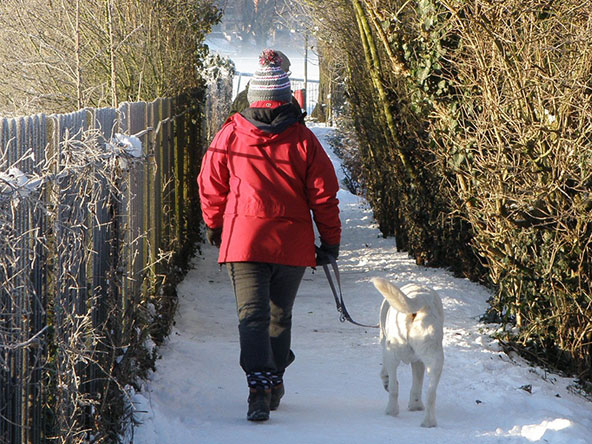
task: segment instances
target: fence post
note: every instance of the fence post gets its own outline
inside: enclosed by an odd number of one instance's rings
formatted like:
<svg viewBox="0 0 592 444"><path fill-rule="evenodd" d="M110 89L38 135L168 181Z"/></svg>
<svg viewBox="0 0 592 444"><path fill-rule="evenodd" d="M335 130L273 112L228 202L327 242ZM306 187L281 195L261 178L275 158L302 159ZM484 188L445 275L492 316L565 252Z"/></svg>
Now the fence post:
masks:
<svg viewBox="0 0 592 444"><path fill-rule="evenodd" d="M46 343L46 334L42 332L47 322L45 311L47 301L46 290L47 281L45 268L46 260L46 250L41 239L42 234L46 231L46 217L42 208L35 206L29 209L29 225L31 229L28 241L28 249L31 255L36 258L31 267L31 285L28 296L31 314L29 337L37 335L34 344L27 351L29 359L26 363L31 372L28 384L28 396L25 404L28 412L28 418L24 442L31 443L40 443L42 434L42 367L46 358L46 348L41 345ZM37 115L26 119L26 142L34 156L28 163L27 167L28 173L40 173L40 168L45 162L45 151L47 139L46 119L44 115Z"/></svg>
<svg viewBox="0 0 592 444"><path fill-rule="evenodd" d="M174 173L173 169L174 161L174 153L171 134L172 122L173 115L172 108L172 99L163 99L162 104L162 116L163 120L160 131L161 135L162 153L163 151L161 167L163 172L162 186L163 202L160 218L162 230L162 248L167 251L172 251L174 247L172 234L175 223L175 215L173 211L174 205Z"/></svg>
<svg viewBox="0 0 592 444"><path fill-rule="evenodd" d="M185 210L184 206L185 202L185 182L184 173L185 175L184 155L186 143L186 130L185 123L187 118L186 113L186 98L184 94L183 96L176 97L174 111L176 115L174 121L174 173L175 181L174 185L175 193L175 217L177 221L175 237L180 250L185 243Z"/></svg>
<svg viewBox="0 0 592 444"><path fill-rule="evenodd" d="M158 99L149 105L149 123L152 130L151 135L146 139L151 141L151 156L148 164L151 171L150 177L151 185L147 190L147 195L150 204L149 213L149 244L150 252L149 256L150 280L151 286L155 285L161 268L156 262L161 244L162 184L163 177L162 164L162 158L163 154L162 145L162 136L157 129L162 113L162 100Z"/></svg>
<svg viewBox="0 0 592 444"><path fill-rule="evenodd" d="M146 181L146 166L142 163L133 162L128 165L125 207L120 210L125 216L124 236L122 244L124 265L122 288L122 304L123 322L122 336L123 344L128 344L132 335L131 328L134 320L126 320L126 314L138 299L143 281L146 252L146 242L145 238L148 204L145 193ZM123 133L130 135L137 134L146 128L147 106L144 102L131 103L127 102L121 106L122 113L121 126ZM146 134L141 138L144 148L146 148Z"/></svg>
<svg viewBox="0 0 592 444"><path fill-rule="evenodd" d="M188 124L188 144L185 148L186 155L185 160L186 200L187 205L186 209L187 225L187 230L189 239L195 239L199 224L200 217L197 178L205 140L205 133L202 120L203 112L202 101L203 97L198 90L192 92L189 98L187 122Z"/></svg>

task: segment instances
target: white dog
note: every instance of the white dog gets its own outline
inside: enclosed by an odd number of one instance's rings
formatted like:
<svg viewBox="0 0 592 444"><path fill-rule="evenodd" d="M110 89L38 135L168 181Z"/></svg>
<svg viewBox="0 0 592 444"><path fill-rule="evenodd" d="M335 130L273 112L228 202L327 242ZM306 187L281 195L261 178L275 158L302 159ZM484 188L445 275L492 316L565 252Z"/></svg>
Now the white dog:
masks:
<svg viewBox="0 0 592 444"><path fill-rule="evenodd" d="M380 338L383 351L383 364L381 375L385 389L389 394L389 399L385 414L395 416L399 414L397 369L401 361L412 365L413 380L408 407L411 411L423 410L422 391L424 371L428 371L429 383L427 390L425 416L421 426L426 427L436 427L435 408L436 392L442 371L444 358L442 345L443 335L443 309L440 297L434 290L414 284L409 284L399 288L383 278L373 278L372 282L385 298L380 311Z"/></svg>

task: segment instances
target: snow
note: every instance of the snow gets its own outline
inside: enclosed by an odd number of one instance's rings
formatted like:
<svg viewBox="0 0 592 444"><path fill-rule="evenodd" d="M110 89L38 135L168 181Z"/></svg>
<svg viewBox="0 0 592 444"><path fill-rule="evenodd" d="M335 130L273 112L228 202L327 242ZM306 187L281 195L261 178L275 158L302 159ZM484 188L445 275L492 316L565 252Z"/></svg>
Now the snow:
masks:
<svg viewBox="0 0 592 444"><path fill-rule="evenodd" d="M0 172L0 192L7 193L20 188L24 188L28 181L27 176L19 169L15 167L10 167L7 172Z"/></svg>
<svg viewBox="0 0 592 444"><path fill-rule="evenodd" d="M41 186L43 181L39 177L29 176L16 167L11 167L5 172L0 171L0 195L4 194L12 197L14 204L18 205L20 198L25 198Z"/></svg>
<svg viewBox="0 0 592 444"><path fill-rule="evenodd" d="M116 133L113 137L109 146L113 152L118 152L121 150L133 157L137 158L141 158L143 155L143 149L141 140L137 136L133 135L130 136L118 133Z"/></svg>
<svg viewBox="0 0 592 444"><path fill-rule="evenodd" d="M418 282L435 288L442 296L445 313L445 362L436 404L437 428L420 428L424 413L405 411L411 382L410 366L399 366L401 414L395 418L383 414L388 400L380 379L381 353L377 330L339 322L332 295L323 272L307 270L294 307L293 344L296 359L285 375L286 393L280 406L266 423L252 423L246 420L247 385L238 363L239 348L235 302L228 276L216 263L217 249L203 245L202 254L194 259L192 269L178 288L179 302L175 326L166 344L160 348L156 369L139 393L133 395L137 418L141 423L135 430L134 444L167 444L187 443L222 444L240 442L244 444L322 444L413 443L417 444L502 443L528 443L579 444L592 443L592 404L568 389L573 381L530 366L519 358L505 355L490 334L494 328L478 322L490 295L486 288L465 279L456 278L446 270L418 267L407 255L396 251L394 240L381 237L366 203L342 188L339 194L344 233L339 263L345 300L352 317L359 322L373 324L377 322L381 297L370 282L372 276L386 277L398 284ZM329 152L325 140L332 128L312 127ZM342 179L339 161L329 153Z"/></svg>

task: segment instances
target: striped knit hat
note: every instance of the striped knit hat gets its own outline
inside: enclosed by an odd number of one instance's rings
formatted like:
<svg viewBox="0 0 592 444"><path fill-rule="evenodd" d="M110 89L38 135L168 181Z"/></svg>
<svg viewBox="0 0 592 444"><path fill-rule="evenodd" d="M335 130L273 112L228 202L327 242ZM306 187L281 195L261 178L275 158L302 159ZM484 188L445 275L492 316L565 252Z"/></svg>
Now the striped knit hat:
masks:
<svg viewBox="0 0 592 444"><path fill-rule="evenodd" d="M259 57L259 66L249 84L247 95L249 104L258 101L266 101L270 100L277 101L286 102L291 102L291 85L287 74L281 67L287 64L280 52L269 49L265 49Z"/></svg>

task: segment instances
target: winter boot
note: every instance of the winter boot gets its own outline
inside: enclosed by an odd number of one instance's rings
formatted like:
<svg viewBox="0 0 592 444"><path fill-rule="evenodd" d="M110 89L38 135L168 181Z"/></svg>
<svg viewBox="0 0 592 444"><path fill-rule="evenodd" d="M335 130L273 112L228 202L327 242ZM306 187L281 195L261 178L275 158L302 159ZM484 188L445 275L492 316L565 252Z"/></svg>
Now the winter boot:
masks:
<svg viewBox="0 0 592 444"><path fill-rule="evenodd" d="M280 401L283 396L285 392L283 381L283 377L284 371L280 372L273 372L270 377L271 387L271 398L270 409L275 410L279 407Z"/></svg>
<svg viewBox="0 0 592 444"><path fill-rule="evenodd" d="M280 383L280 384L273 386L271 390L270 406L270 410L275 410L279 407L280 401L283 396L285 392L285 389L283 383Z"/></svg>
<svg viewBox="0 0 592 444"><path fill-rule="evenodd" d="M271 393L271 389L267 389L261 386L254 388L250 388L248 402L248 408L247 419L250 421L265 421L269 419L270 411Z"/></svg>
<svg viewBox="0 0 592 444"><path fill-rule="evenodd" d="M249 387L248 410L247 419L251 421L264 421L269 420L271 396L271 373L264 371L254 371L246 374Z"/></svg>

